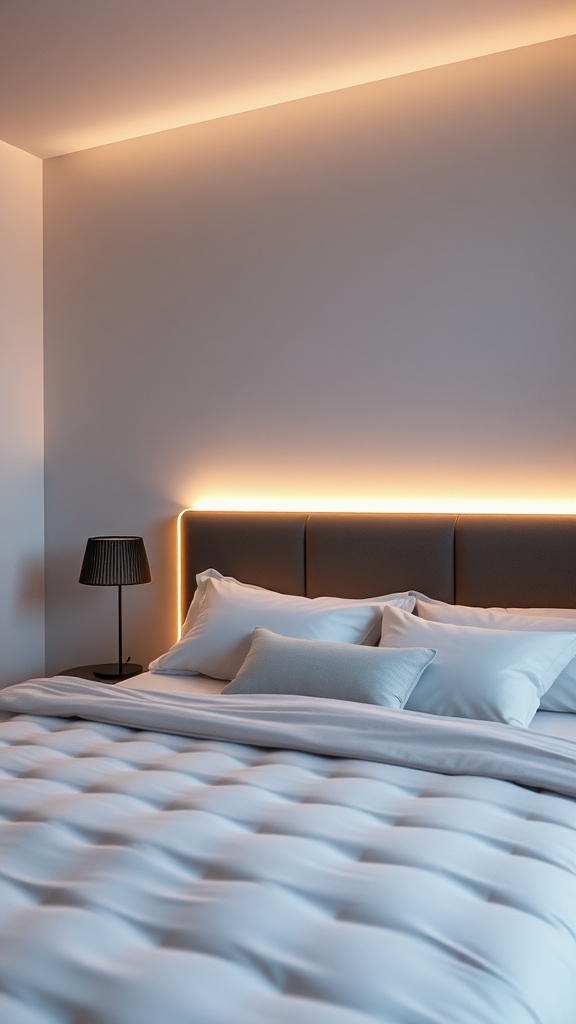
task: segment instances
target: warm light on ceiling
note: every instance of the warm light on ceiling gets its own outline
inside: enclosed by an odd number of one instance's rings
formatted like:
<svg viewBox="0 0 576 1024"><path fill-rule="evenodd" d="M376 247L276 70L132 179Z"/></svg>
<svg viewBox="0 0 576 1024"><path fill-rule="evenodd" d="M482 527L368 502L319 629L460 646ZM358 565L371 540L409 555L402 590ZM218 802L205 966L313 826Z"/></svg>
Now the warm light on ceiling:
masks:
<svg viewBox="0 0 576 1024"><path fill-rule="evenodd" d="M576 33L576 5L573 12L543 11L536 17L518 23L512 22L498 27L488 26L484 31L460 32L451 37L443 34L441 38L418 45L397 46L367 55L359 61L313 69L308 75L300 69L293 76L287 75L261 83L256 87L237 83L234 90L169 103L163 108L141 115L134 112L119 120L79 126L53 140L49 151L43 156L54 156L115 143L317 96L521 48L570 36Z"/></svg>

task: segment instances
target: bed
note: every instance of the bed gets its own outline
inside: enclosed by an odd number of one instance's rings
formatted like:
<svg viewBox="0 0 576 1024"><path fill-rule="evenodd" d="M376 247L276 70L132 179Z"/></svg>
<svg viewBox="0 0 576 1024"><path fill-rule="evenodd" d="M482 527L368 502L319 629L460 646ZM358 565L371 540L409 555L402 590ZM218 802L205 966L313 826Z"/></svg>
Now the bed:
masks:
<svg viewBox="0 0 576 1024"><path fill-rule="evenodd" d="M179 523L181 638L142 675L116 687L64 676L27 681L0 692L0 1020L10 1024L458 1024L574 1024L576 1009L576 517L185 512Z"/></svg>

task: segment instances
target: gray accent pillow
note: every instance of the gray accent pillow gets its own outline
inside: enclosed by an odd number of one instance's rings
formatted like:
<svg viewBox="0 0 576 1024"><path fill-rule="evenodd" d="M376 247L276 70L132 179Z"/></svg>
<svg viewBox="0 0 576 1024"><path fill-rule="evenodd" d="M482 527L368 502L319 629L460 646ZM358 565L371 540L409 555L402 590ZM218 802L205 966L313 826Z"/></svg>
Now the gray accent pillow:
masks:
<svg viewBox="0 0 576 1024"><path fill-rule="evenodd" d="M260 627L253 630L251 647L236 677L223 689L222 693L266 693L303 695L377 704L392 709L402 709L422 673L436 655L434 649L406 648L399 650L369 647L346 643L289 638Z"/></svg>

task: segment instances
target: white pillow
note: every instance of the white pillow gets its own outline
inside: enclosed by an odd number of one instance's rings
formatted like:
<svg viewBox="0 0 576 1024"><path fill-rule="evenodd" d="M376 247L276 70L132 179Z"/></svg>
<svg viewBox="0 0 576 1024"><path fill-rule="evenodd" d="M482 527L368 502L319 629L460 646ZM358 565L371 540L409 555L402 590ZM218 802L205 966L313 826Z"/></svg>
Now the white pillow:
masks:
<svg viewBox="0 0 576 1024"><path fill-rule="evenodd" d="M435 651L426 649L412 649L398 650L284 637L262 628L256 628L254 632L249 652L235 679L224 688L223 693L262 693L306 695L377 704L398 710L402 708L425 668L434 657Z"/></svg>
<svg viewBox="0 0 576 1024"><path fill-rule="evenodd" d="M487 609L461 605L450 605L426 599L417 601L417 613L419 617L431 621L472 626L493 629L536 632L576 632L576 610L571 610L535 609L513 609L507 610L495 608ZM549 689L541 698L540 710L576 713L576 656L565 667L559 674Z"/></svg>
<svg viewBox="0 0 576 1024"><path fill-rule="evenodd" d="M391 604L408 611L413 611L416 601L416 592L398 592L365 599L357 599L326 597L321 597L312 599L282 594L251 584L240 581L233 577L223 576L217 569L209 568L196 575L197 587L187 613L182 629L182 636L188 633L192 628L196 620L203 598L206 584L209 579L214 579L226 582L237 588L257 591L264 602L269 599L273 601L278 597L307 602L321 602L327 607L339 607L351 605L365 604L374 605ZM381 622L378 622L378 635L373 642L377 642Z"/></svg>
<svg viewBox="0 0 576 1024"><path fill-rule="evenodd" d="M406 704L406 709L440 715L497 721L527 727L539 706L541 696L548 689L565 666L576 654L576 633L510 631L428 621L394 608L384 608L380 646L433 648L437 650L437 657L426 669Z"/></svg>
<svg viewBox="0 0 576 1024"><path fill-rule="evenodd" d="M380 633L382 605L388 601L411 610L415 599L407 594L390 595L366 600L352 600L328 597L308 598L282 594L240 583L232 578L225 578L214 570L208 570L197 577L198 589L187 616L182 637L169 651L151 663L149 667L152 672L181 673L199 673L228 681L236 675L250 647L253 629L263 627L285 636L308 639L359 644L376 644Z"/></svg>

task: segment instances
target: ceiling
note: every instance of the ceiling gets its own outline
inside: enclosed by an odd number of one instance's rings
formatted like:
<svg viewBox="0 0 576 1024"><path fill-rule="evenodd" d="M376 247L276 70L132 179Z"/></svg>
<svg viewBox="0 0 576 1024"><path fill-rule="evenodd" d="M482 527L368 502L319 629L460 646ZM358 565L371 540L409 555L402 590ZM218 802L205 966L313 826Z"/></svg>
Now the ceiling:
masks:
<svg viewBox="0 0 576 1024"><path fill-rule="evenodd" d="M576 33L576 0L0 0L0 140L40 157L45 158L243 111L560 37Z"/></svg>

